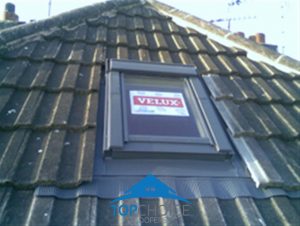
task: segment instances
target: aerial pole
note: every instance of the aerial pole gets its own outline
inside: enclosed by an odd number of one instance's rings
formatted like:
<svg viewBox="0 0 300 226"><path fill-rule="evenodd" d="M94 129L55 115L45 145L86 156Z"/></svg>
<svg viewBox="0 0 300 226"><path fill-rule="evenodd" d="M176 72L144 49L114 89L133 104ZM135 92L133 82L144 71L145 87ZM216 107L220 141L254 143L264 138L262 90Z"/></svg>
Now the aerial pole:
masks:
<svg viewBox="0 0 300 226"><path fill-rule="evenodd" d="M51 10L52 0L49 0L48 5L48 17L52 16L51 15Z"/></svg>
<svg viewBox="0 0 300 226"><path fill-rule="evenodd" d="M281 42L282 44L281 49L281 53L285 54L285 47L284 43L286 42L285 38L286 36L285 29L286 21L285 21L286 19L288 4L286 0L282 0L280 6L280 12L281 16L280 14L281 26L281 32L280 30L281 36Z"/></svg>
<svg viewBox="0 0 300 226"><path fill-rule="evenodd" d="M245 2L247 0L228 0L227 7L227 9L228 17L219 18L210 20L209 22L212 23L216 23L223 22L227 23L227 30L231 31L231 25L236 21L240 21L256 19L256 16L236 16L236 17L231 14L230 11L233 7L239 6Z"/></svg>

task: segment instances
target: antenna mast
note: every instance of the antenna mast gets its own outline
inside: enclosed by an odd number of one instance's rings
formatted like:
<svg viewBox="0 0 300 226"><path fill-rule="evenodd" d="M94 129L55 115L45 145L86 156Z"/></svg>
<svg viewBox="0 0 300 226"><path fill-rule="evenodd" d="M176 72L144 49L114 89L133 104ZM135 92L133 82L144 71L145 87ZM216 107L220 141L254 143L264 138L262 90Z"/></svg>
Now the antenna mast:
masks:
<svg viewBox="0 0 300 226"><path fill-rule="evenodd" d="M48 5L48 17L50 17L51 13L52 0L49 0Z"/></svg>
<svg viewBox="0 0 300 226"><path fill-rule="evenodd" d="M280 5L280 9L281 13L280 11L281 16L280 14L281 26L281 42L282 44L281 49L281 53L285 54L285 39L286 35L285 31L286 19L287 7L288 5L286 0L282 0Z"/></svg>
<svg viewBox="0 0 300 226"><path fill-rule="evenodd" d="M232 12L231 14L230 11L232 8L236 8L236 7L241 5L248 0L227 0L227 9L228 17L224 17L216 19L210 20L210 23L221 22L227 22L227 29L230 30L231 30L231 26L234 21L238 21L251 20L256 19L256 16L243 16L245 15L239 16L232 16Z"/></svg>

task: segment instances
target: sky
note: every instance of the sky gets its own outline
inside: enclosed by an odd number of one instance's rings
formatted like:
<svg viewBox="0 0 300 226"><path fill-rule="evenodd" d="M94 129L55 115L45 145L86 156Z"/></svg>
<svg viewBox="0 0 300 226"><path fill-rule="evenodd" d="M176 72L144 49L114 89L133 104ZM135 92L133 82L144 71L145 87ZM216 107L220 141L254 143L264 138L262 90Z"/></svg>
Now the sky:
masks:
<svg viewBox="0 0 300 226"><path fill-rule="evenodd" d="M300 60L300 0L241 0L239 5L236 4L229 6L229 4L237 0L159 0L208 21L216 21L213 23L228 30L228 19L231 19L230 28L231 32L243 31L247 37L259 32L266 34L266 43L271 44L278 45L278 51L295 59ZM8 0L16 5L16 11L21 21L26 21L44 19L48 17L48 6L49 0ZM101 2L101 0L52 0L51 11L51 16L77 8L95 3ZM4 10L5 0L0 0L0 9ZM221 18L224 22L215 22Z"/></svg>

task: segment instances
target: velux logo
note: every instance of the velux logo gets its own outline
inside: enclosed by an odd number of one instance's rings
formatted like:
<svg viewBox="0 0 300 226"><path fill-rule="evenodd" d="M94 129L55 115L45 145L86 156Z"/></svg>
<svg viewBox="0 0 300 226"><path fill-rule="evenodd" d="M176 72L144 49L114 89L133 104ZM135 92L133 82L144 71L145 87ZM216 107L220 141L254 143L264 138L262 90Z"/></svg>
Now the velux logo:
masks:
<svg viewBox="0 0 300 226"><path fill-rule="evenodd" d="M122 196L115 199L111 202L111 206L113 213L113 217L136 217L140 218L141 223L162 223L168 220L169 222L173 218L177 218L178 213L176 212L179 208L183 216L191 216L192 207L191 202L177 195L173 189L169 187L157 178L151 174L150 174L134 185ZM159 198L178 200L184 204L178 204L178 208L170 208L163 203L157 204L153 204L153 202L148 204L125 204L121 201L135 198L144 198L142 199Z"/></svg>
<svg viewBox="0 0 300 226"><path fill-rule="evenodd" d="M179 98L159 97L155 97L141 96L134 96L134 104L137 105L154 106L158 106L177 107L183 107L183 104L181 99Z"/></svg>

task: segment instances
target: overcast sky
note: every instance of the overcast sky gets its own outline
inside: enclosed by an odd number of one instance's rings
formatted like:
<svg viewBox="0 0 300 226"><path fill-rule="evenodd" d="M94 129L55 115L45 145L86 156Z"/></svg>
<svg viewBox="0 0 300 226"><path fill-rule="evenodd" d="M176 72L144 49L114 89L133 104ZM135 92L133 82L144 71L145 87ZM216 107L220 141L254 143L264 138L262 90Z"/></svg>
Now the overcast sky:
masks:
<svg viewBox="0 0 300 226"><path fill-rule="evenodd" d="M230 28L232 32L243 31L248 36L258 32L262 32L266 34L266 43L278 45L278 51L297 59L300 60L300 0L241 0L241 5L228 6L228 3L235 1L233 0L161 0L161 1L174 6L206 20L228 19L231 18ZM31 19L43 19L48 17L48 6L49 0L9 0L16 5L16 11L21 21L28 21ZM60 13L87 5L100 2L100 0L52 0L51 15L56 15ZM228 22L215 22L215 24L224 28L228 29ZM0 8L4 9L5 0L1 0Z"/></svg>

